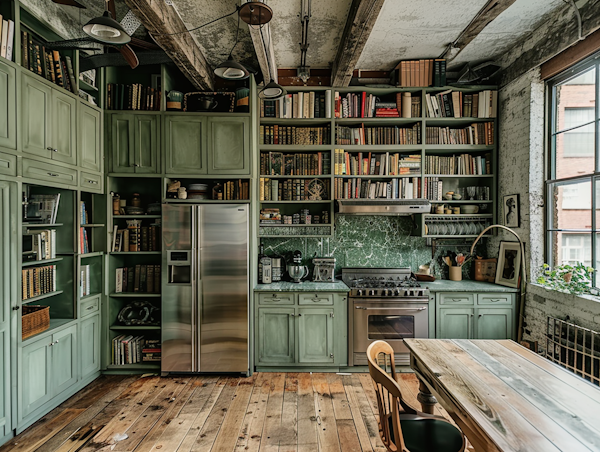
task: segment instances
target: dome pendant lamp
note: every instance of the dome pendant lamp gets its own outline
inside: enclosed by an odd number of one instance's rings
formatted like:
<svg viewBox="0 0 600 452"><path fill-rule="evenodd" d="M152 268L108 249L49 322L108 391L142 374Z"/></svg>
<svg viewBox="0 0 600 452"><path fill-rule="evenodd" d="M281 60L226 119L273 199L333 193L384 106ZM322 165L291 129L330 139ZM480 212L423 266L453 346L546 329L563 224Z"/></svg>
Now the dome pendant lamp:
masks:
<svg viewBox="0 0 600 452"><path fill-rule="evenodd" d="M232 53L238 42L240 17L238 13L238 26L237 26L235 42L229 54L228 59L223 62L217 67L214 70L214 72L217 76L226 80L240 80L247 79L250 75L248 70L244 66L233 59Z"/></svg>
<svg viewBox="0 0 600 452"><path fill-rule="evenodd" d="M266 100L276 100L286 95L287 91L280 85L273 80L271 80L258 94L259 98Z"/></svg>
<svg viewBox="0 0 600 452"><path fill-rule="evenodd" d="M96 40L106 44L123 45L128 44L131 40L131 38L119 23L112 18L110 13L107 9L102 16L91 19L83 28L83 30L87 35Z"/></svg>

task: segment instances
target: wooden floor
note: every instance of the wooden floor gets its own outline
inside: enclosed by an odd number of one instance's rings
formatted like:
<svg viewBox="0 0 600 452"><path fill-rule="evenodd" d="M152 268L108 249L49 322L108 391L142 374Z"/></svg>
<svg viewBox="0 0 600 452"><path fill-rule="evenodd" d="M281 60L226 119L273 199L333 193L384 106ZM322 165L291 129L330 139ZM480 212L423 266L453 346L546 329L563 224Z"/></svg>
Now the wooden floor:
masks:
<svg viewBox="0 0 600 452"><path fill-rule="evenodd" d="M249 378L201 376L175 378L103 376L68 400L1 448L0 452L15 451L60 452L123 451L147 452L256 451L304 452L321 451L386 451L378 435L375 394L368 374L343 375L319 373L258 373ZM401 374L401 386L409 401L416 405L417 381L413 374Z"/></svg>

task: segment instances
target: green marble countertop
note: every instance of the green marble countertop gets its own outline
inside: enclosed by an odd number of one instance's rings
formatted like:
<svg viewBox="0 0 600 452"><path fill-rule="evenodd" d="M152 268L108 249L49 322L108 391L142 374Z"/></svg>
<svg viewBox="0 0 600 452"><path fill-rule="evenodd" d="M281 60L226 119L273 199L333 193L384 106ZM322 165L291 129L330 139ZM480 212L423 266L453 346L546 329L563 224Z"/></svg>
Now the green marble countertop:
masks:
<svg viewBox="0 0 600 452"><path fill-rule="evenodd" d="M420 282L421 286L428 288L433 292L518 292L520 289L508 287L487 282L468 280L457 281L445 280L437 280L433 282Z"/></svg>
<svg viewBox="0 0 600 452"><path fill-rule="evenodd" d="M304 281L300 283L284 282L280 282L269 284L258 284L254 287L254 291L259 292L348 292L349 288L341 281L337 281L333 283L321 282Z"/></svg>

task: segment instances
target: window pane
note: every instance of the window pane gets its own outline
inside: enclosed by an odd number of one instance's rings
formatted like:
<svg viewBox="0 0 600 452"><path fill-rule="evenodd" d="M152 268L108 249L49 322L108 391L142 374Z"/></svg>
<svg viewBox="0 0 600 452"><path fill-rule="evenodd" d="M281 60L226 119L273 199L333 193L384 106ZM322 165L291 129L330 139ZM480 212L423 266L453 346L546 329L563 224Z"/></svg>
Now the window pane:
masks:
<svg viewBox="0 0 600 452"><path fill-rule="evenodd" d="M551 263L554 265L568 264L573 265L581 262L590 267L592 256L591 245L592 233L574 233L557 231L551 233L552 241L552 245L551 249L553 258Z"/></svg>
<svg viewBox="0 0 600 452"><path fill-rule="evenodd" d="M555 132L580 125L590 121L593 117L588 119L585 112L573 112L572 116L567 113L568 110L584 110L591 109L593 115L595 104L595 68L592 69L568 81L561 84L556 87L556 107L557 105Z"/></svg>
<svg viewBox="0 0 600 452"><path fill-rule="evenodd" d="M583 182L566 184L556 184L551 189L551 194L553 213L552 220L550 224L551 229L587 229L591 230L592 225L591 206L591 181L588 180Z"/></svg>

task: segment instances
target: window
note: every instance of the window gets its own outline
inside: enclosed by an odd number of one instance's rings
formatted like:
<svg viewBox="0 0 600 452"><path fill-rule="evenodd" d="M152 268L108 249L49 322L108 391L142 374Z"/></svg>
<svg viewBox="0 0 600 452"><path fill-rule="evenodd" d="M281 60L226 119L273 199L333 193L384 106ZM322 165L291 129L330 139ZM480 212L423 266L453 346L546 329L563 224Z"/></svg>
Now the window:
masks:
<svg viewBox="0 0 600 452"><path fill-rule="evenodd" d="M599 269L600 259L600 154L599 143L600 120L599 103L600 53L566 71L548 82L548 89L550 104L548 108L549 138L549 176L546 183L547 197L547 209L546 260L553 265L582 262ZM600 275L595 275L594 285L600 288Z"/></svg>

